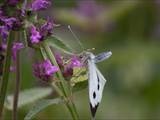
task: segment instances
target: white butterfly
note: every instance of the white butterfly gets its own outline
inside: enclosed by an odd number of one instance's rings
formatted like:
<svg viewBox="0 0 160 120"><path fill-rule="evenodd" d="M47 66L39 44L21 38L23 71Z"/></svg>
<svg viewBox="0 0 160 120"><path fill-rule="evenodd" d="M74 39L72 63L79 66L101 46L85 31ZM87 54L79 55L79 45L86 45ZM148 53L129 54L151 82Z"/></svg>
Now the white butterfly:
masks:
<svg viewBox="0 0 160 120"><path fill-rule="evenodd" d="M93 119L95 117L96 111L100 102L101 102L102 96L103 91L105 83L106 83L106 80L99 70L96 65L96 63L103 61L106 59L108 59L112 54L112 52L108 51L110 52L105 52L100 54L96 56L92 53L88 52L86 53L88 57L88 58L87 62L88 60L89 77L89 93L90 107Z"/></svg>

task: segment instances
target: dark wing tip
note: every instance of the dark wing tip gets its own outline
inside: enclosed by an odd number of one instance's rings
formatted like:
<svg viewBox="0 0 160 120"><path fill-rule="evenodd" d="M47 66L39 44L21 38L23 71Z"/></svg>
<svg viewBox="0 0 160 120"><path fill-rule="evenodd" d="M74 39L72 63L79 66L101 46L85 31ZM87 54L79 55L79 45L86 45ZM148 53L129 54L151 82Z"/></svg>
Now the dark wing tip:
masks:
<svg viewBox="0 0 160 120"><path fill-rule="evenodd" d="M94 107L93 108L90 102L90 106L92 117L94 118L98 107L99 105L99 103Z"/></svg>

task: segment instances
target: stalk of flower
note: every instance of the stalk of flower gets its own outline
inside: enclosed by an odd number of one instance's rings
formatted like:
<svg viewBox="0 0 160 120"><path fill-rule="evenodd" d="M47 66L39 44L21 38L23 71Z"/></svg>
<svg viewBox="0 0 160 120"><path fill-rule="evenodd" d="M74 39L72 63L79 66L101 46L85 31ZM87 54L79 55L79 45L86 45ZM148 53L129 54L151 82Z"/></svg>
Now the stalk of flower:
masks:
<svg viewBox="0 0 160 120"><path fill-rule="evenodd" d="M20 52L19 54L20 50L20 49L24 48L24 47L23 43L19 42L15 42L12 47L12 58L15 64L16 78L15 86L14 99L13 104L14 102L13 107L13 120L16 120L18 115L18 109L17 111L18 102L20 87ZM17 39L18 39L18 35L20 34L14 34L17 35Z"/></svg>

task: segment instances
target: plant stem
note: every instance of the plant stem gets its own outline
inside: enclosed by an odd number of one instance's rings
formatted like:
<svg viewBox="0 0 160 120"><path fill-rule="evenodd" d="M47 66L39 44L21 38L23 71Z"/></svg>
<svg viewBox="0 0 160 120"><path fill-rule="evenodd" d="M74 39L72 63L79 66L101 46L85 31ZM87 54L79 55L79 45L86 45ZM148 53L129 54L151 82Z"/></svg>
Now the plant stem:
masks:
<svg viewBox="0 0 160 120"><path fill-rule="evenodd" d="M14 61L16 66L16 74L15 89L14 93L13 106L13 120L17 120L18 112L17 108L18 104L19 93L20 89L20 52L18 49L16 52L16 60ZM17 33L19 32L15 32L15 40L17 40L17 41L21 38L20 34Z"/></svg>
<svg viewBox="0 0 160 120"><path fill-rule="evenodd" d="M12 38L12 33L10 32L7 42L7 47L5 59L4 64L3 72L2 81L0 95L0 118L1 118L3 110L4 102L6 95L8 82L10 70L11 59L11 55L12 41L13 41Z"/></svg>
<svg viewBox="0 0 160 120"><path fill-rule="evenodd" d="M17 113L18 100L19 96L20 84L20 60L19 53L20 55L19 51L17 51L16 56L16 76L15 91L14 95L13 108L13 120L17 120L17 116L18 112Z"/></svg>
<svg viewBox="0 0 160 120"><path fill-rule="evenodd" d="M60 86L63 92L63 96L66 98L67 98L69 93L68 92L68 88L69 87L65 86L65 80L61 72L62 71L58 71L57 76L60 80L61 82L60 81ZM51 50L52 49L50 49L48 44L44 42L42 45L47 55L51 61L51 63L57 66L58 67L60 66L58 65L54 56ZM76 110L76 108L72 100L70 100L70 104L68 101L66 104L67 107L70 111L73 118L74 119L76 119L74 120L78 119L78 114Z"/></svg>
<svg viewBox="0 0 160 120"><path fill-rule="evenodd" d="M51 50L46 42L44 42L42 46L43 46L44 49L52 64L58 67L60 66L58 65L54 56ZM61 87L65 96L67 96L67 89L64 84L66 84L63 82L65 82L61 72L59 70L56 75L57 75L57 76L61 81L60 85L61 83Z"/></svg>

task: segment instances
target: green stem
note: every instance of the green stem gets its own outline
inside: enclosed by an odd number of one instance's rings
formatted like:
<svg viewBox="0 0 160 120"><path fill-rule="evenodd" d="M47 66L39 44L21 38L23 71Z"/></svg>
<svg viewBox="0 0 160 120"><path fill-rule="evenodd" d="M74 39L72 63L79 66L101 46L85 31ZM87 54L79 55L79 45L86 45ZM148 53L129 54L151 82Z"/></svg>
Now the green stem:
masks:
<svg viewBox="0 0 160 120"><path fill-rule="evenodd" d="M44 42L42 45L47 55L51 61L52 64L58 67L60 66L58 65L54 56L52 52L47 43ZM64 84L65 81L61 72L62 71L58 71L56 75L57 75L57 76L61 81L60 85L61 83L61 87L65 96L67 96L67 88L65 86L65 82ZM60 68L59 67L59 69L60 69Z"/></svg>
<svg viewBox="0 0 160 120"><path fill-rule="evenodd" d="M19 92L20 88L20 64L19 55L19 51L17 51L16 55L17 53L16 58L16 77L15 90L14 98L13 105L13 120L17 120L17 115L18 113L17 109L18 103Z"/></svg>
<svg viewBox="0 0 160 120"><path fill-rule="evenodd" d="M68 93L69 95L68 91L69 91L67 86L64 86L68 84L65 84L65 80L61 72L62 71L58 71L57 73L57 77L59 78L61 82L60 81L60 86L63 92L64 97L68 97ZM51 61L51 63L57 66L58 67L60 66L58 65L54 56L51 50L52 49L50 49L48 44L44 42L42 45L47 55ZM76 110L76 108L72 100L71 99L69 104L67 101L66 107L67 106L71 113L73 118L76 119L78 119L78 114Z"/></svg>
<svg viewBox="0 0 160 120"><path fill-rule="evenodd" d="M2 81L0 95L0 117L1 119L4 103L4 102L6 95L8 82L10 70L11 59L11 55L12 41L13 41L12 38L12 33L10 33L9 38L7 41L7 47L5 59L4 63L4 67L3 72Z"/></svg>
<svg viewBox="0 0 160 120"><path fill-rule="evenodd" d="M20 51L19 50L15 51L16 53L16 60L14 60L14 62L16 66L16 74L15 89L14 93L13 106L13 120L17 120L18 118L17 119L18 115L18 109L17 111L18 102L20 87ZM15 32L15 40L18 41L19 41L20 38L22 38L18 32Z"/></svg>
<svg viewBox="0 0 160 120"><path fill-rule="evenodd" d="M24 29L23 34L24 38L25 46L28 47L27 35L25 30Z"/></svg>
<svg viewBox="0 0 160 120"><path fill-rule="evenodd" d="M64 97L62 92L57 85L53 82L52 81L52 85L57 93L59 94L59 96L63 97L64 100L66 105L70 112L74 120L77 120L77 116L75 114L68 101L70 99L68 99L65 97Z"/></svg>

